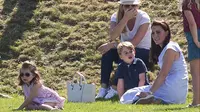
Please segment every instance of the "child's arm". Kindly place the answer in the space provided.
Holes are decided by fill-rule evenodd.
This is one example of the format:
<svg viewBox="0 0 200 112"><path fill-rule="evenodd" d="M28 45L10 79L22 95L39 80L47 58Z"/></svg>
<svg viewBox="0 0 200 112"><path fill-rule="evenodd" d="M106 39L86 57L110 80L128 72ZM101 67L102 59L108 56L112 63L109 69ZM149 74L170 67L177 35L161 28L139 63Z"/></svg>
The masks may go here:
<svg viewBox="0 0 200 112"><path fill-rule="evenodd" d="M124 79L118 79L117 90L119 98L121 98L121 97L124 93Z"/></svg>
<svg viewBox="0 0 200 112"><path fill-rule="evenodd" d="M140 73L139 76L139 80L138 87L146 85L145 84L145 73Z"/></svg>
<svg viewBox="0 0 200 112"><path fill-rule="evenodd" d="M38 90L41 86L41 85L39 82L38 84L34 84L34 85L31 90L30 92L30 96L26 98L22 105L16 110L21 110L27 106L32 102L33 98L37 96L38 94Z"/></svg>
<svg viewBox="0 0 200 112"><path fill-rule="evenodd" d="M193 38L193 40L197 47L200 48L200 42L198 41L197 26L193 15L191 11L189 10L184 10L184 13L189 25L189 28Z"/></svg>

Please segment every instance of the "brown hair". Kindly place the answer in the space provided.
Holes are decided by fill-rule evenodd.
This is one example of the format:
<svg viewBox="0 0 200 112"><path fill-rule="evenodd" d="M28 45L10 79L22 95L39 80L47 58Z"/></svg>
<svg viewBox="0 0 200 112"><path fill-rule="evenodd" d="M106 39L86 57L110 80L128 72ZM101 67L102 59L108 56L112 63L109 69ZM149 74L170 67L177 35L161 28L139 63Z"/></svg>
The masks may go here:
<svg viewBox="0 0 200 112"><path fill-rule="evenodd" d="M31 83L33 83L37 84L41 78L39 72L37 70L35 63L30 61L25 61L22 65L20 69L18 77L19 83L19 85L23 85L24 83L21 78L20 73L21 75L21 70L24 69L29 69L31 73L32 73L36 76L31 80Z"/></svg>
<svg viewBox="0 0 200 112"><path fill-rule="evenodd" d="M154 26L161 26L163 30L168 31L168 34L163 43L163 46L162 47L158 45L157 46L153 40L154 39L151 39L151 43L150 58L150 62L155 63L153 64L157 63L158 59L158 57L163 49L169 42L171 38L171 34L170 29L168 25L165 21L161 20L162 21L156 20L154 20L152 24L152 28Z"/></svg>
<svg viewBox="0 0 200 112"><path fill-rule="evenodd" d="M121 19L122 19L124 15L123 6L124 5L120 4L118 9L117 16L117 23L119 23ZM127 32L126 29L126 28L125 26L122 32L123 33Z"/></svg>
<svg viewBox="0 0 200 112"><path fill-rule="evenodd" d="M191 3L195 3L196 5L196 7L199 11L200 9L200 0L183 0L182 6L187 7L190 9L191 9Z"/></svg>
<svg viewBox="0 0 200 112"><path fill-rule="evenodd" d="M117 49L119 55L121 55L123 47L127 47L128 49L135 50L135 49L134 45L130 42L128 41L124 41L126 42L122 42L118 44Z"/></svg>

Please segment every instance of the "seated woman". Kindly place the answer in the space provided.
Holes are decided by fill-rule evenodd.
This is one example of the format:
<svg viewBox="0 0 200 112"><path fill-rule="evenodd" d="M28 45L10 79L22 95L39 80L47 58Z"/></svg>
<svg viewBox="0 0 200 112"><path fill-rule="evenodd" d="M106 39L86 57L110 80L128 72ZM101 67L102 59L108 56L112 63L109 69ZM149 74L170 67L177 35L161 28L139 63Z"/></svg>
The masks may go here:
<svg viewBox="0 0 200 112"><path fill-rule="evenodd" d="M114 62L118 64L122 62L122 61L119 56L116 49L118 42L117 44L116 40L120 39L121 42L128 41L132 43L135 47L135 52L136 56L134 57L138 58L142 59L142 60L148 68L149 63L148 58L149 60L149 53L151 45L151 33L150 18L148 14L140 9L140 0L121 0L117 3L120 3L118 11L114 13L111 17L110 26L110 40L111 42L106 43L100 46L98 49L102 54L101 63L101 87L96 97L97 98L102 98L109 99L113 97L113 96L117 94L116 88L112 88L117 85L112 85L113 87L110 87L111 84L109 82L111 73L113 70L113 64ZM114 80L112 83L117 84L117 80Z"/></svg>
<svg viewBox="0 0 200 112"><path fill-rule="evenodd" d="M185 62L184 56L179 45L175 42L170 41L171 35L169 27L167 23L162 21L153 21L152 26L152 39L153 39L152 43L151 56L150 56L153 62L155 63L157 62L160 68L160 70L157 77L152 85L137 87L130 89L121 96L120 101L123 104L130 104L134 103L139 104L152 104L157 103L155 104L162 103L173 103L177 104L184 103L186 100L188 89L188 77L186 61Z"/></svg>

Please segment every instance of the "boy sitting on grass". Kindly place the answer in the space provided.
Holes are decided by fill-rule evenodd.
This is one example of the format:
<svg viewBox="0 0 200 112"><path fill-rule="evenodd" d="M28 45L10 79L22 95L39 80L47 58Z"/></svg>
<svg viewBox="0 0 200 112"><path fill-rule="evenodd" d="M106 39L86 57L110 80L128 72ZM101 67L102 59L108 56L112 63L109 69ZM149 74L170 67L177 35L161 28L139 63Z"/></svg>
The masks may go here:
<svg viewBox="0 0 200 112"><path fill-rule="evenodd" d="M116 74L116 78L118 78L117 89L119 97L120 98L127 90L132 88L141 86L148 85L148 80L146 75L147 71L146 65L144 63L141 59L137 58L135 58L135 49L131 42L125 41L127 42L122 42L117 46L117 50L120 57L123 61L123 62L119 64Z"/></svg>

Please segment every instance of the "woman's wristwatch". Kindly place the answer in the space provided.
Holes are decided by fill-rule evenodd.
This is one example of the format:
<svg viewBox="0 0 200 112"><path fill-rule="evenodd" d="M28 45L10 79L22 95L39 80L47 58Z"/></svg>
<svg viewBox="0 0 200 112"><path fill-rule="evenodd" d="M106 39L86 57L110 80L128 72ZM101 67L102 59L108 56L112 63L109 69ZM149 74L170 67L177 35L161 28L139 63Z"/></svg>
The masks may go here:
<svg viewBox="0 0 200 112"><path fill-rule="evenodd" d="M148 93L151 95L153 95L153 92L149 91Z"/></svg>
<svg viewBox="0 0 200 112"><path fill-rule="evenodd" d="M112 42L114 47L117 48L118 43L114 41L115 42Z"/></svg>

